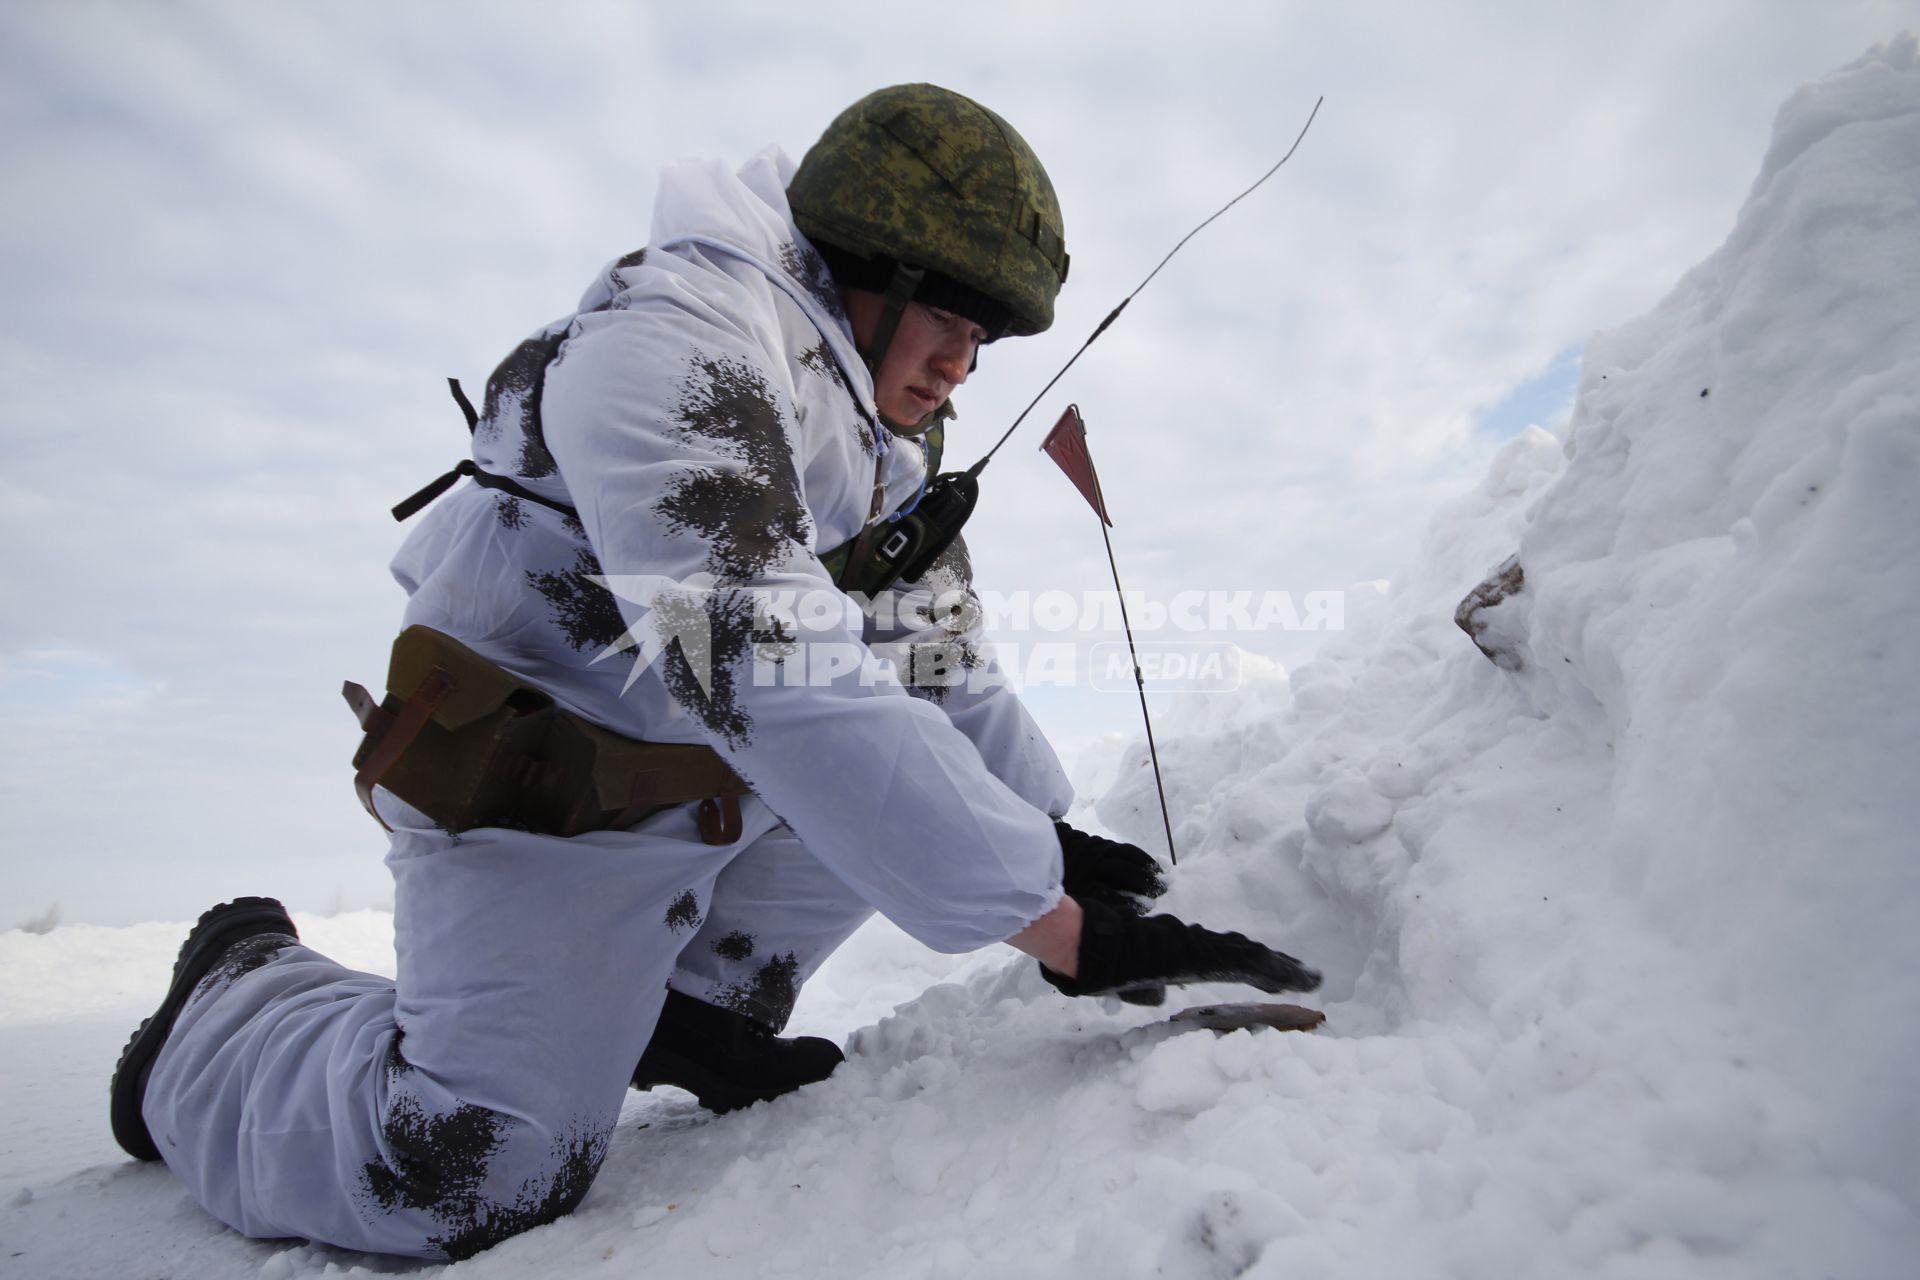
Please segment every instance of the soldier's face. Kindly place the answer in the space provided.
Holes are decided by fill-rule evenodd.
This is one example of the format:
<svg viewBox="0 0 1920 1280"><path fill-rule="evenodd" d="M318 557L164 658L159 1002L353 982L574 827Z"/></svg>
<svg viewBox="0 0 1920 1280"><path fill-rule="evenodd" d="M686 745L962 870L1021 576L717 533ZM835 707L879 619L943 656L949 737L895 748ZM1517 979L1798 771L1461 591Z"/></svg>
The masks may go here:
<svg viewBox="0 0 1920 1280"><path fill-rule="evenodd" d="M963 317L915 302L906 307L876 380L876 401L883 417L899 426L917 425L945 401L953 389L965 383L978 347L987 338L986 330ZM884 302L879 294L851 288L846 291L847 309L857 342L864 351L873 336Z"/></svg>

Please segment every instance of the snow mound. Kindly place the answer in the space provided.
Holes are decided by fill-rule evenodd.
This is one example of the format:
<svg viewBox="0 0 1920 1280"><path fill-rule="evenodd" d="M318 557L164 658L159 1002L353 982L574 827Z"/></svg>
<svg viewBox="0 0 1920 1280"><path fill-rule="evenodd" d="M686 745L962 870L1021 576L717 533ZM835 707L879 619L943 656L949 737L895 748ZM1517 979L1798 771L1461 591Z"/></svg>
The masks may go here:
<svg viewBox="0 0 1920 1280"><path fill-rule="evenodd" d="M884 926L862 933L807 988L793 1030L853 1035L848 1064L824 1084L718 1119L670 1091L632 1097L604 1171L575 1215L457 1265L461 1274L866 1277L1909 1276L1920 1241L1920 1112L1899 1071L1920 1056L1913 1000L1920 752L1920 526L1910 507L1920 474L1920 58L1904 36L1793 97L1732 237L1647 317L1593 341L1566 438L1531 429L1505 446L1482 484L1440 513L1407 585L1349 598L1350 634L1316 661L1175 717L1162 747L1181 857L1169 909L1270 940L1326 968L1328 1025L1316 1034L1173 1034L1147 1010L1058 998L1024 960L933 958ZM22 1113L8 1122L0 1243L24 1274L266 1276L388 1272L391 1264L305 1245L244 1241L197 1212L164 1169L130 1166L113 1154L101 1104L113 1056L180 934L148 928L0 935L0 1089ZM1162 843L1152 781L1139 746L1098 759L1100 821L1152 848ZM385 948L384 916L336 923L341 947ZM1192 1003L1246 992L1190 990Z"/></svg>
<svg viewBox="0 0 1920 1280"><path fill-rule="evenodd" d="M1473 1066L1477 1133L1447 1165L1495 1172L1452 1224L1372 1221L1421 1233L1439 1258L1480 1225L1510 1240L1520 1216L1560 1237L1551 1275L1667 1256L1743 1274L1908 1274L1920 1231L1920 1101L1909 1080L1920 1046L1913 985L1920 972L1919 825L1920 623L1920 81L1915 39L1907 34L1796 94L1781 111L1772 148L1730 239L1647 317L1591 341L1566 441L1533 430L1508 444L1480 488L1439 515L1411 587L1389 597L1381 626L1244 702L1221 731L1168 745L1184 854L1179 906L1283 937L1329 966L1335 1033L1407 1038L1423 1057L1452 1042ZM1151 785L1137 771L1100 806L1105 822L1144 842L1156 836ZM1468 644L1451 615L1471 589L1517 564L1519 586L1471 618L1497 663Z"/></svg>

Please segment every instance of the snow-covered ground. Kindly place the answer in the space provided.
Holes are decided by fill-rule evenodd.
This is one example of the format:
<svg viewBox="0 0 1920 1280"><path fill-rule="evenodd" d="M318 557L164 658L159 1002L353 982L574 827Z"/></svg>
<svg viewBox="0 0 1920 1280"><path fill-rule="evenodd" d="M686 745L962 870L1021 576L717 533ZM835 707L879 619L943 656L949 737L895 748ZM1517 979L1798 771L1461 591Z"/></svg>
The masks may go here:
<svg viewBox="0 0 1920 1280"><path fill-rule="evenodd" d="M1591 341L1567 438L1532 429L1506 446L1482 485L1436 516L1424 561L1395 588L1349 610L1349 636L1308 667L1259 680L1230 703L1196 697L1162 740L1182 856L1169 908L1272 940L1326 968L1328 1025L1316 1034L1167 1034L1147 1010L1061 999L1009 952L934 957L883 924L862 932L807 989L794 1029L851 1038L851 1061L829 1081L773 1104L715 1119L678 1093L632 1097L605 1169L576 1215L458 1265L461 1275L1092 1277L1912 1276L1920 1273L1920 929L1920 787L1920 182L1920 55L1906 36L1793 97L1730 240L1644 319ZM105 1128L105 1082L124 1035L152 1006L184 925L0 934L0 1275L284 1277L424 1269L300 1244L244 1241L201 1214L166 1171L122 1159ZM1113 779L1096 808L1106 827L1157 844L1152 784L1139 746L1092 769ZM390 972L390 918L373 912L298 921L308 940L348 963ZM1479 616L1492 662L1451 621L1456 602L1515 555L1521 588Z"/></svg>

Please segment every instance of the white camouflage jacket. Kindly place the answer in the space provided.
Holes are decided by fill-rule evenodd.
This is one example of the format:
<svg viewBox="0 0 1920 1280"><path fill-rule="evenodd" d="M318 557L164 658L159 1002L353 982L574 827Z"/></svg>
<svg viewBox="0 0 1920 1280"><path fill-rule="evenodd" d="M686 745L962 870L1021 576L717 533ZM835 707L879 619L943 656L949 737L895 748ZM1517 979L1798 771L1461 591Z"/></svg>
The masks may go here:
<svg viewBox="0 0 1920 1280"><path fill-rule="evenodd" d="M870 512L877 473L890 512L913 501L927 474L922 447L879 428L872 385L825 265L792 224L784 194L792 163L771 148L735 174L712 164L679 164L662 175L650 247L609 265L570 315L534 333L492 375L472 448L476 464L578 515L469 483L439 501L401 548L392 571L411 595L405 620L446 631L590 719L637 740L711 744L836 875L898 925L937 950L964 951L1010 936L1054 906L1060 897L1060 849L1048 815L1064 813L1072 793L1046 739L964 630L956 635L932 623L929 601L971 591L964 547L956 543L913 593L893 593L868 615L818 607L843 602L818 557L856 536ZM965 684L908 688L891 658L925 640L958 657ZM809 601L796 618L765 607L784 598Z"/></svg>

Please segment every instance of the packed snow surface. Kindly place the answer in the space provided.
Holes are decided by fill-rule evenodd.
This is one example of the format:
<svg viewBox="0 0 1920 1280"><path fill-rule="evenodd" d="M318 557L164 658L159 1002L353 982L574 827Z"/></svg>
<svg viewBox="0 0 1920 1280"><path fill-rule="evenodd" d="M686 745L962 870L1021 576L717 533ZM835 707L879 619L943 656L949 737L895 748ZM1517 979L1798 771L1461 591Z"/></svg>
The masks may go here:
<svg viewBox="0 0 1920 1280"><path fill-rule="evenodd" d="M632 1096L605 1170L576 1214L457 1266L462 1275L1054 1277L1914 1276L1920 1251L1920 999L1920 857L1920 643L1920 61L1906 36L1792 98L1732 238L1644 319L1592 340L1566 438L1531 429L1504 448L1483 484L1435 518L1424 562L1395 590L1349 606L1349 637L1310 666L1258 681L1229 703L1195 697L1162 736L1181 858L1169 909L1277 942L1327 969L1319 1033L1169 1034L1150 1011L1060 998L1011 952L934 957L883 924L864 930L807 989L794 1029L851 1038L851 1061L827 1083L720 1119L674 1091ZM1 1273L25 1276L290 1276L422 1269L292 1242L247 1242L200 1213L165 1169L122 1159L106 1134L105 1081L122 1039L154 1003L184 925L0 934ZM1160 843L1151 779L1138 746L1109 764L1097 819L1144 844ZM347 963L391 972L390 919L366 914L298 920L310 942ZM1514 556L1522 585L1475 619L1492 662L1452 622L1455 603ZM1178 1004L1249 994L1217 987Z"/></svg>

